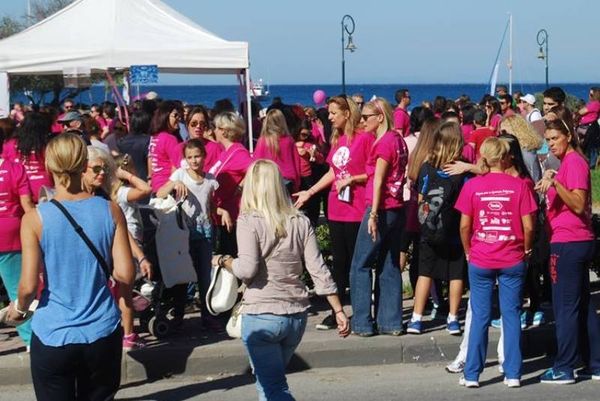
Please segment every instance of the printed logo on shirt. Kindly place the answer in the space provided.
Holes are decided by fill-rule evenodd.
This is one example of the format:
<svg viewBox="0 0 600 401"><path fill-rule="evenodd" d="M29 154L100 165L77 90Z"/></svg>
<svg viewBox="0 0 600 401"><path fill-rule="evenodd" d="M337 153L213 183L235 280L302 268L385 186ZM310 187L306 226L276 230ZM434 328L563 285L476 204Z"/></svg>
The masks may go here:
<svg viewBox="0 0 600 401"><path fill-rule="evenodd" d="M479 241L490 243L501 241L512 241L516 240L516 236L512 231L512 224L513 214L511 210L505 206L509 204L514 193L512 190L500 190L496 191L477 192L476 195L479 199L482 205L487 205L480 210L478 218L481 228L474 234Z"/></svg>

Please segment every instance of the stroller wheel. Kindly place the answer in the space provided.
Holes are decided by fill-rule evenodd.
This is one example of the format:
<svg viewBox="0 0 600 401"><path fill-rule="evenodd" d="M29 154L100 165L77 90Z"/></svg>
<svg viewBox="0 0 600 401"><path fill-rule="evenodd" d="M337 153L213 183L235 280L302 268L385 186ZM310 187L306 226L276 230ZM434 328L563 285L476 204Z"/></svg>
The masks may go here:
<svg viewBox="0 0 600 401"><path fill-rule="evenodd" d="M166 337L169 333L170 329L170 326L168 321L162 318L158 318L155 316L150 319L148 323L148 327L150 334L159 339Z"/></svg>

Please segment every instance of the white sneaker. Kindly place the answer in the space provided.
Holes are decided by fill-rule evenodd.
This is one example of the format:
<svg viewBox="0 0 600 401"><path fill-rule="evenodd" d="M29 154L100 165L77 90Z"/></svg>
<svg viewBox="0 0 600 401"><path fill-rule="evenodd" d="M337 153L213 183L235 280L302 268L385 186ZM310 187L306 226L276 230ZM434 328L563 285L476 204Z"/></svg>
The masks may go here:
<svg viewBox="0 0 600 401"><path fill-rule="evenodd" d="M445 368L448 373L452 373L454 374L461 373L463 372L465 363L462 361L455 360L446 366Z"/></svg>
<svg viewBox="0 0 600 401"><path fill-rule="evenodd" d="M459 380L459 385L464 386L468 388L477 388L479 387L479 383L478 381L474 381L466 380L463 375Z"/></svg>
<svg viewBox="0 0 600 401"><path fill-rule="evenodd" d="M504 374L504 371L503 364L504 363L500 362L499 361L498 368L499 373Z"/></svg>
<svg viewBox="0 0 600 401"><path fill-rule="evenodd" d="M508 386L506 387L513 388L517 388L521 386L520 381L519 379L512 379L504 378L504 384Z"/></svg>

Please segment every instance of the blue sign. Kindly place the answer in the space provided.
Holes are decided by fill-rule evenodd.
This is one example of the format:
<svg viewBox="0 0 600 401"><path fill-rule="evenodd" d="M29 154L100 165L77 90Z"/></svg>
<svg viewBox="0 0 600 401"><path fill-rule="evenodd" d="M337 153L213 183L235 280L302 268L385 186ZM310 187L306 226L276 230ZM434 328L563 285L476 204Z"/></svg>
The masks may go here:
<svg viewBox="0 0 600 401"><path fill-rule="evenodd" d="M129 72L130 76L130 80L132 84L153 84L158 83L158 65L131 65Z"/></svg>

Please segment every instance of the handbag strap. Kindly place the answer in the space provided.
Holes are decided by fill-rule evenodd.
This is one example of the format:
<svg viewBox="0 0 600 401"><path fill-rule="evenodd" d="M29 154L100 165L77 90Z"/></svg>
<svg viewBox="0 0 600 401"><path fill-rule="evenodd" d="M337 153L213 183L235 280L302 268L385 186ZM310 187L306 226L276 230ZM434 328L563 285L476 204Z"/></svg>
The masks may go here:
<svg viewBox="0 0 600 401"><path fill-rule="evenodd" d="M73 227L76 232L82 239L96 258L105 274L107 279L109 279L111 275L109 267L106 261L93 243L85 233L82 228L75 220L72 216L61 203L54 199L49 201L56 206L64 215Z"/></svg>

